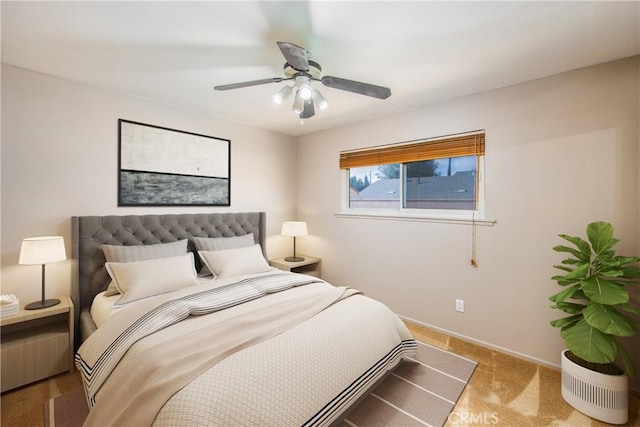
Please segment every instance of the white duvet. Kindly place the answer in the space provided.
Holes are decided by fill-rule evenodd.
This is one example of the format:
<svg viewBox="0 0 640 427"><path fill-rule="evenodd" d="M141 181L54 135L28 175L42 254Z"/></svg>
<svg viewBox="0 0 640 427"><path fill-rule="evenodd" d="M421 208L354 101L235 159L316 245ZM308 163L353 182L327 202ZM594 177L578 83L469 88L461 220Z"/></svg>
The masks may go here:
<svg viewBox="0 0 640 427"><path fill-rule="evenodd" d="M238 349L214 364L178 390L154 412L153 425L231 425L264 426L327 425L340 418L341 414L404 356L415 353L415 343L403 323L384 305L363 295L352 295L331 304L311 317L268 338ZM266 296L258 297L204 315L190 316L137 339L114 361L103 355L114 353L114 337L131 330L131 324L141 324L133 315L116 313L83 344L77 356L77 364L82 373L89 399L96 414L109 405L112 396L137 392L130 389L120 389L117 382L134 370L141 355L164 342L179 344L180 337L196 330L210 337L217 337L216 325L225 325L225 319L241 318L244 313L256 313L264 303L276 307L281 299L291 299L294 292L304 301L307 295L332 285L304 275L306 284L292 286L272 285L275 276L285 281L297 280L302 276L292 273L270 273L267 282L272 286ZM183 289L172 294L135 304L141 315L168 301L180 300L203 289ZM243 285L230 278L223 287L220 282L208 285L223 290L227 287L243 294ZM126 411L120 420L128 420ZM102 425L106 417L88 419L100 419ZM102 369L110 364L114 368Z"/></svg>
<svg viewBox="0 0 640 427"><path fill-rule="evenodd" d="M90 315L97 329L104 324L111 316L125 308L134 307L135 303L123 305L115 305L121 295L117 294L109 296L104 295L108 292L104 291L99 293L95 296L90 309ZM197 279L200 284L204 286L222 286L231 282L228 280L213 280L211 276L207 277L200 277ZM240 278L251 277L250 275L240 277ZM163 294L161 298L165 297Z"/></svg>

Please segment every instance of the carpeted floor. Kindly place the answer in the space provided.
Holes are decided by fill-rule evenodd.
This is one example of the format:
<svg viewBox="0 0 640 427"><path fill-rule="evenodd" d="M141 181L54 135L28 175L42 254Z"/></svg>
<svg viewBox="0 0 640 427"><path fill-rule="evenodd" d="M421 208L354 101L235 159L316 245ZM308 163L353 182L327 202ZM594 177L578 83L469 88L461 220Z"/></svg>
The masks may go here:
<svg viewBox="0 0 640 427"><path fill-rule="evenodd" d="M560 371L552 369L489 349L422 327L406 323L417 340L448 350L478 362L478 366L452 412L447 418L446 427L464 426L532 426L593 427L606 425L580 414L563 401L560 392ZM73 375L63 374L37 383L4 393L0 397L1 427L44 427L44 403L53 397L81 387L81 379L77 370ZM628 426L640 426L638 414L640 398L630 394L630 410Z"/></svg>
<svg viewBox="0 0 640 427"><path fill-rule="evenodd" d="M413 335L417 340L437 346L478 362L478 366L446 423L446 427L469 426L480 426L517 427L524 426L541 427L545 426L562 427L597 427L609 425L590 418L575 410L564 401L561 395L561 371L540 365L484 347L429 329L406 322ZM640 398L634 395L629 395L629 420L626 426L640 426L639 410Z"/></svg>

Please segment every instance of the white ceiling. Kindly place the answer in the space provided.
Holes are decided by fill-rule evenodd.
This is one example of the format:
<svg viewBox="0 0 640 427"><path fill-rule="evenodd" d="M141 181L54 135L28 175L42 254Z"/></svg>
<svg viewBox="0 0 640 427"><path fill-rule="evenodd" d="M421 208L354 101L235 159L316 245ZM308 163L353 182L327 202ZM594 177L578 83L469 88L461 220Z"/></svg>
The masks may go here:
<svg viewBox="0 0 640 427"><path fill-rule="evenodd" d="M1 1L2 62L51 75L132 94L217 117L291 135L300 135L517 83L640 53L640 2L456 2L402 1L384 2L289 1L277 2L19 2ZM287 82L223 91L212 90L217 85L281 76L284 60L275 41L287 41L305 47L313 59L322 65L324 74L391 87L392 97L382 100L324 87L318 82L313 85L329 100L330 106L302 124L291 110L291 99L283 105L273 104L272 95Z"/></svg>

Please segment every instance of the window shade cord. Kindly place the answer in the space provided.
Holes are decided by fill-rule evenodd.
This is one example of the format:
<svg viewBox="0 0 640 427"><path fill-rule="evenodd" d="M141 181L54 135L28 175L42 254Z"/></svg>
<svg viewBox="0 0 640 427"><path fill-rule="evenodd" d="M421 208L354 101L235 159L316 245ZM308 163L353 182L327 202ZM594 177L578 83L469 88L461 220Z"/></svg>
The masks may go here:
<svg viewBox="0 0 640 427"><path fill-rule="evenodd" d="M475 212L477 209L479 187L480 177L479 162L479 158L480 157L476 156L476 178L475 182L476 200L476 204L475 208L472 213L472 222L471 227L472 231L471 242L471 256L470 265L475 268L479 267L476 260L476 240L477 236L476 234L477 228L475 220ZM478 145L478 138L476 138L476 145Z"/></svg>

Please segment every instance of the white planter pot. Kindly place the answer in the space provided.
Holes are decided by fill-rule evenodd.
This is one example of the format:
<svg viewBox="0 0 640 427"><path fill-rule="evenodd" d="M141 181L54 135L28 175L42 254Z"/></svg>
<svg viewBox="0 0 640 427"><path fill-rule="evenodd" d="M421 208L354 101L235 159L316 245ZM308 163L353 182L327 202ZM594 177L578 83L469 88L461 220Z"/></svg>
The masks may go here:
<svg viewBox="0 0 640 427"><path fill-rule="evenodd" d="M566 350L562 350L561 358L562 396L566 402L579 411L588 416L610 424L625 424L628 420L628 375L608 375L593 371L576 364L565 356Z"/></svg>

